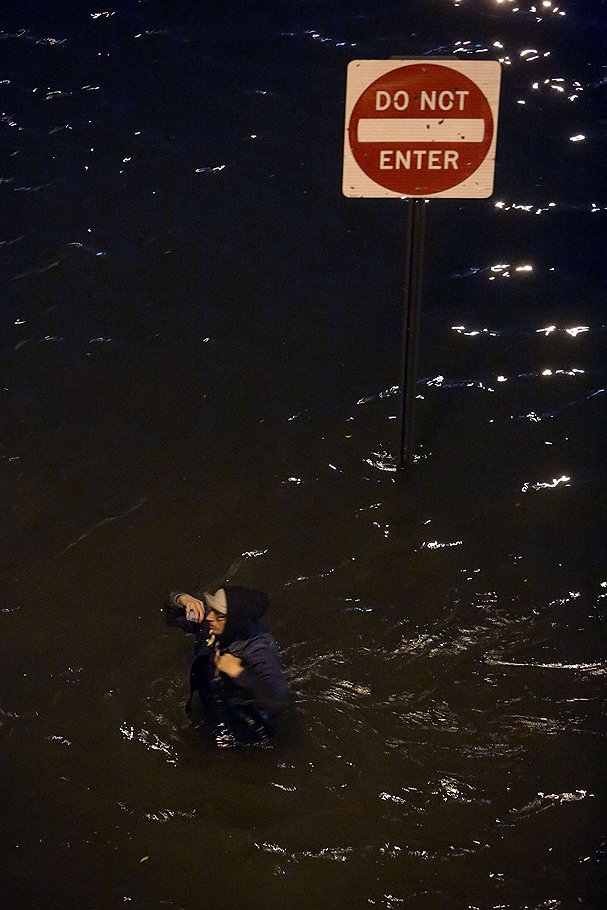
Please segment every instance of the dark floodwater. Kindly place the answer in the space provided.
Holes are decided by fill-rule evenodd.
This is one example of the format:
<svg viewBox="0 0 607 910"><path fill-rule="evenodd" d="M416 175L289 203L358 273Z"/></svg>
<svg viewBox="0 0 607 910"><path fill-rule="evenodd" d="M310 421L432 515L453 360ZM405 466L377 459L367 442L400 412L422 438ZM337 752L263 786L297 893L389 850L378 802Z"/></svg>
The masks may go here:
<svg viewBox="0 0 607 910"><path fill-rule="evenodd" d="M605 896L606 820L604 693L606 655L604 266L607 210L605 4L519 0L227 3L132 1L106 5L4 4L0 20L2 347L0 479L5 528L0 701L2 792L0 907L51 908L407 908L427 910L600 907ZM415 466L402 478L387 469L396 450L404 206L399 201L345 200L340 193L345 68L351 58L451 54L505 62L494 198L429 203ZM194 588L241 558L235 580L265 586L274 598L271 618L297 698L297 721L269 751L204 754L182 711L191 642L162 624L161 597L169 587Z"/></svg>

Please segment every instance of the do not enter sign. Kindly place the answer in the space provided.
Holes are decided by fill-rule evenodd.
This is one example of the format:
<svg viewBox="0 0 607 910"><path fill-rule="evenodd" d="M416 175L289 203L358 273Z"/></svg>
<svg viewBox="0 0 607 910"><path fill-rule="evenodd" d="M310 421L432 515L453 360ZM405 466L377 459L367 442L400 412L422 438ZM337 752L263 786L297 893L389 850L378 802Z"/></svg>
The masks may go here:
<svg viewBox="0 0 607 910"><path fill-rule="evenodd" d="M373 197L382 196L482 198L492 194L501 67L497 61L476 61L468 63L441 58L403 61L352 61L348 67L344 153L343 193L352 197Z"/></svg>

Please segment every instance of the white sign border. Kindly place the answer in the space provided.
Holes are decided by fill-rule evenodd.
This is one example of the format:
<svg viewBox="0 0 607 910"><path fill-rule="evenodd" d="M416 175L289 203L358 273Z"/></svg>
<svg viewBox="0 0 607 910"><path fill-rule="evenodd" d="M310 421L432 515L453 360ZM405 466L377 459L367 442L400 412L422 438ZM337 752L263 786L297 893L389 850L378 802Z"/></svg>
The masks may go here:
<svg viewBox="0 0 607 910"><path fill-rule="evenodd" d="M467 61L445 57L423 57L419 58L395 58L384 60L351 60L347 66L342 193L348 198L489 198L493 193L501 76L502 66L498 61L483 60ZM354 106L366 88L382 75L395 69L418 64L441 65L463 74L476 84L486 97L492 111L494 122L492 142L485 159L472 175L453 188L435 194L403 195L383 187L373 181L358 165L352 153L349 140L348 127Z"/></svg>

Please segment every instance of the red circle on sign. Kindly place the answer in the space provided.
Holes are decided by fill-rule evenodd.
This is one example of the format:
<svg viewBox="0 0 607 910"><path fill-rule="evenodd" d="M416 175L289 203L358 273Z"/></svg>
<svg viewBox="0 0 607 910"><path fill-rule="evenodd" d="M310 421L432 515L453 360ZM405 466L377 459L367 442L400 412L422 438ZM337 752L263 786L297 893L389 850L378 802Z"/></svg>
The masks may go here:
<svg viewBox="0 0 607 910"><path fill-rule="evenodd" d="M448 67L430 63L404 66L384 74L366 88L354 106L350 119L348 133L352 153L359 167L374 182L387 189L402 195L428 196L448 190L462 183L476 171L485 159L491 146L494 129L490 105L480 88L468 76ZM448 131L448 136L442 139L441 131ZM433 139L425 140L426 131Z"/></svg>

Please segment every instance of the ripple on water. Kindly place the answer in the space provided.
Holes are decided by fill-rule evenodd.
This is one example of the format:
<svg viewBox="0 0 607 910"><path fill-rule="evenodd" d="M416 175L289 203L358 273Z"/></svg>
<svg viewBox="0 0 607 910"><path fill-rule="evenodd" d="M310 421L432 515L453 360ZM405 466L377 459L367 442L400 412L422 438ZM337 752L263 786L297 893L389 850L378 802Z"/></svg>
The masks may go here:
<svg viewBox="0 0 607 910"><path fill-rule="evenodd" d="M163 741L160 736L143 728L137 729L133 726L123 722L119 728L120 732L125 740L142 744L149 751L159 752L165 756L166 761L170 764L176 764L178 759L177 752L173 746Z"/></svg>
<svg viewBox="0 0 607 910"><path fill-rule="evenodd" d="M588 798L594 798L594 794L590 793L585 790L577 790L572 792L566 792L550 794L539 792L536 798L520 808L512 808L509 810L511 815L519 817L526 817L536 815L550 809L565 804L575 802L579 802Z"/></svg>

